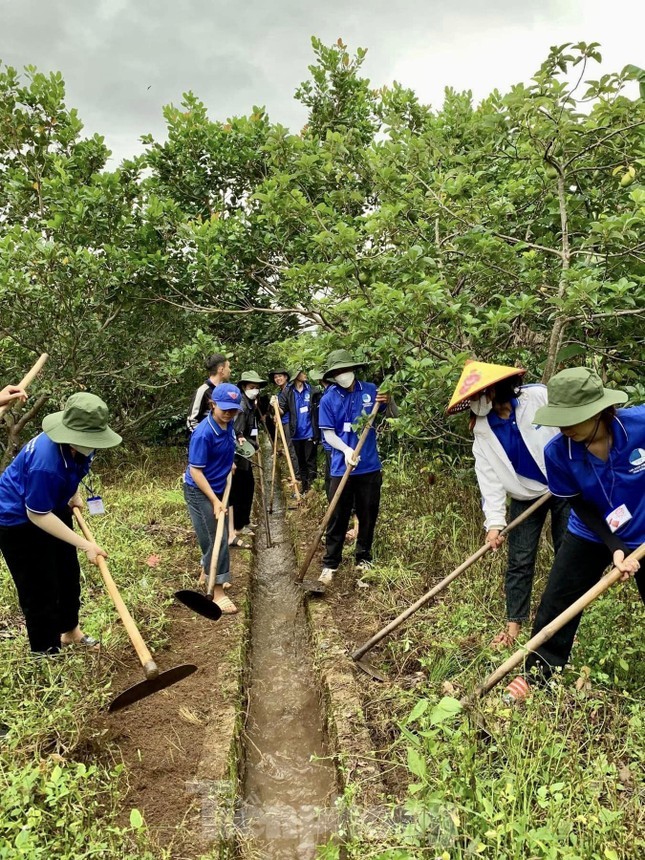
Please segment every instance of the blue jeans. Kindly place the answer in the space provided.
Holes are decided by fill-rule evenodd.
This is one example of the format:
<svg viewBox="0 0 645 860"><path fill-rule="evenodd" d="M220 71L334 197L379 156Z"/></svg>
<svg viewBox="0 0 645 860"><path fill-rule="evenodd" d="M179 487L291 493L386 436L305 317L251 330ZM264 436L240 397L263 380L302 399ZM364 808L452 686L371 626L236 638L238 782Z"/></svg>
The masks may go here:
<svg viewBox="0 0 645 860"><path fill-rule="evenodd" d="M206 576L208 579L216 529L216 521L212 503L200 489L184 482L184 494L190 518L196 533L202 556L201 562ZM225 518L224 532L217 562L216 584L220 585L226 582L230 582L230 560L228 542L228 519Z"/></svg>
<svg viewBox="0 0 645 860"><path fill-rule="evenodd" d="M505 581L507 620L511 622L524 623L529 617L531 596L536 560L540 537L546 518L547 512L551 510L551 532L556 555L566 532L570 508L566 500L553 497L539 508L526 520L508 534L508 565ZM515 519L536 501L528 501L510 500L510 521Z"/></svg>

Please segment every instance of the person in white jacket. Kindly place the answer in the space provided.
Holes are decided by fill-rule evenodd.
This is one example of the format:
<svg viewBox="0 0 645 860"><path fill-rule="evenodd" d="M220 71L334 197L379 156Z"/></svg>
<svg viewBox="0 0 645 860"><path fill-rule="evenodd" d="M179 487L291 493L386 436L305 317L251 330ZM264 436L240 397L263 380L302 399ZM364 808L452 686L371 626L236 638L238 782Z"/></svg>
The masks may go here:
<svg viewBox="0 0 645 860"><path fill-rule="evenodd" d="M470 409L476 475L481 493L486 540L494 550L499 549L505 538L499 534L507 524L506 507L510 496L510 521L516 519L540 496L548 491L544 458L544 447L557 432L554 428L536 426L532 422L537 409L547 403L546 387L542 385L521 385L524 369L477 362L467 362L448 409L449 414ZM507 625L490 643L495 648L512 647L524 623L529 619L531 595L538 547L547 512L551 510L551 533L556 554L567 528L569 506L565 500L552 498L508 534L508 562L505 578Z"/></svg>

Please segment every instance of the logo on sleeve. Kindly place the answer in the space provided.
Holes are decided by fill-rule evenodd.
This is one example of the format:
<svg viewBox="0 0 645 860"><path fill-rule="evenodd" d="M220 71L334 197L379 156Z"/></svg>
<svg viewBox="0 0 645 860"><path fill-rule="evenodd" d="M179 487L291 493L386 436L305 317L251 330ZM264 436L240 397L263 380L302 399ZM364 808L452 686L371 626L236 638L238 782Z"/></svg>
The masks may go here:
<svg viewBox="0 0 645 860"><path fill-rule="evenodd" d="M636 473L645 470L645 449L641 448L638 448L633 450L629 456L629 462L631 467L629 470L630 473Z"/></svg>
<svg viewBox="0 0 645 860"><path fill-rule="evenodd" d="M371 396L369 393L365 393L362 395L362 399L363 403L367 405L371 403Z"/></svg>

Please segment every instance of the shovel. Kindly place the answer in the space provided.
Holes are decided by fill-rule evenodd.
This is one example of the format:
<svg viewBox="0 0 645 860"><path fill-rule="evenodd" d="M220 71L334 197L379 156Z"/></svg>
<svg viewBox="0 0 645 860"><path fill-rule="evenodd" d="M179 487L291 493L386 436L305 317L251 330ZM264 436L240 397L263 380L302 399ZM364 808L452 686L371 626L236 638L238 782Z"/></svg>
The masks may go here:
<svg viewBox="0 0 645 860"><path fill-rule="evenodd" d="M288 466L293 490L295 494L297 503L301 501L301 496L294 470L293 464L291 458L282 423L282 420L276 398L273 402L273 405L277 430L280 435ZM277 445L276 447L276 455L277 453Z"/></svg>
<svg viewBox="0 0 645 860"><path fill-rule="evenodd" d="M103 557L99 556L97 560L100 571L108 592L122 621L142 666L145 679L122 692L109 704L108 711L112 713L177 683L195 672L198 667L192 664L183 664L160 673L159 669L145 643L133 619L123 601ZM79 509L74 506L73 513L86 539L96 543Z"/></svg>
<svg viewBox="0 0 645 860"><path fill-rule="evenodd" d="M309 548L297 575L297 582L301 583L304 590L310 593L324 593L326 587L316 580L304 580L321 538L325 531L332 516L354 467L348 464L337 489L329 504L328 508ZM359 455L368 435L381 404L376 400L357 443L354 453L355 458Z"/></svg>
<svg viewBox="0 0 645 860"><path fill-rule="evenodd" d="M18 384L18 388L26 389L28 386L38 374L48 359L48 353L43 353L29 371ZM12 407L14 401L11 401L0 408L0 417Z"/></svg>
<svg viewBox="0 0 645 860"><path fill-rule="evenodd" d="M438 594L446 588L453 580L491 550L490 544L485 544L413 604L403 611L400 615L379 631L350 655L360 669L373 678L380 681L387 680L383 674L361 658L401 624L422 607L428 603ZM552 497L552 493L548 492L539 498L519 516L500 531L500 535L506 535L535 512L540 507Z"/></svg>
<svg viewBox="0 0 645 860"><path fill-rule="evenodd" d="M211 620L218 621L222 614L222 610L213 600L218 558L222 542L233 473L231 471L228 476L222 501L223 509L217 517L217 523L215 539L212 553L206 594L194 590L186 589L175 592L175 597L186 606L199 614Z"/></svg>
<svg viewBox="0 0 645 860"><path fill-rule="evenodd" d="M558 631L579 614L599 596L620 580L623 575L621 571L614 567L591 588L529 640L491 674L468 696L461 699L460 704L466 709L472 708L477 701L495 686L511 671L520 665L525 659L527 654L536 650L547 641ZM645 544L641 544L638 548L631 553L627 558L639 560L645 556Z"/></svg>

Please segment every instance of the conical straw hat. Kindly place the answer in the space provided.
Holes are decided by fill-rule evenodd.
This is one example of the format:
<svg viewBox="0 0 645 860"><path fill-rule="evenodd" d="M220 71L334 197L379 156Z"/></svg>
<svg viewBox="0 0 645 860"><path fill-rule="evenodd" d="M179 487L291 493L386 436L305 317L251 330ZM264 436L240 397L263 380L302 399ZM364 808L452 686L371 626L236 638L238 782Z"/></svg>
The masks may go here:
<svg viewBox="0 0 645 860"><path fill-rule="evenodd" d="M504 379L517 375L523 375L526 371L522 368L512 367L487 363L475 360L467 360L450 402L446 410L447 414L454 414L466 410L469 406L469 400L490 386Z"/></svg>

